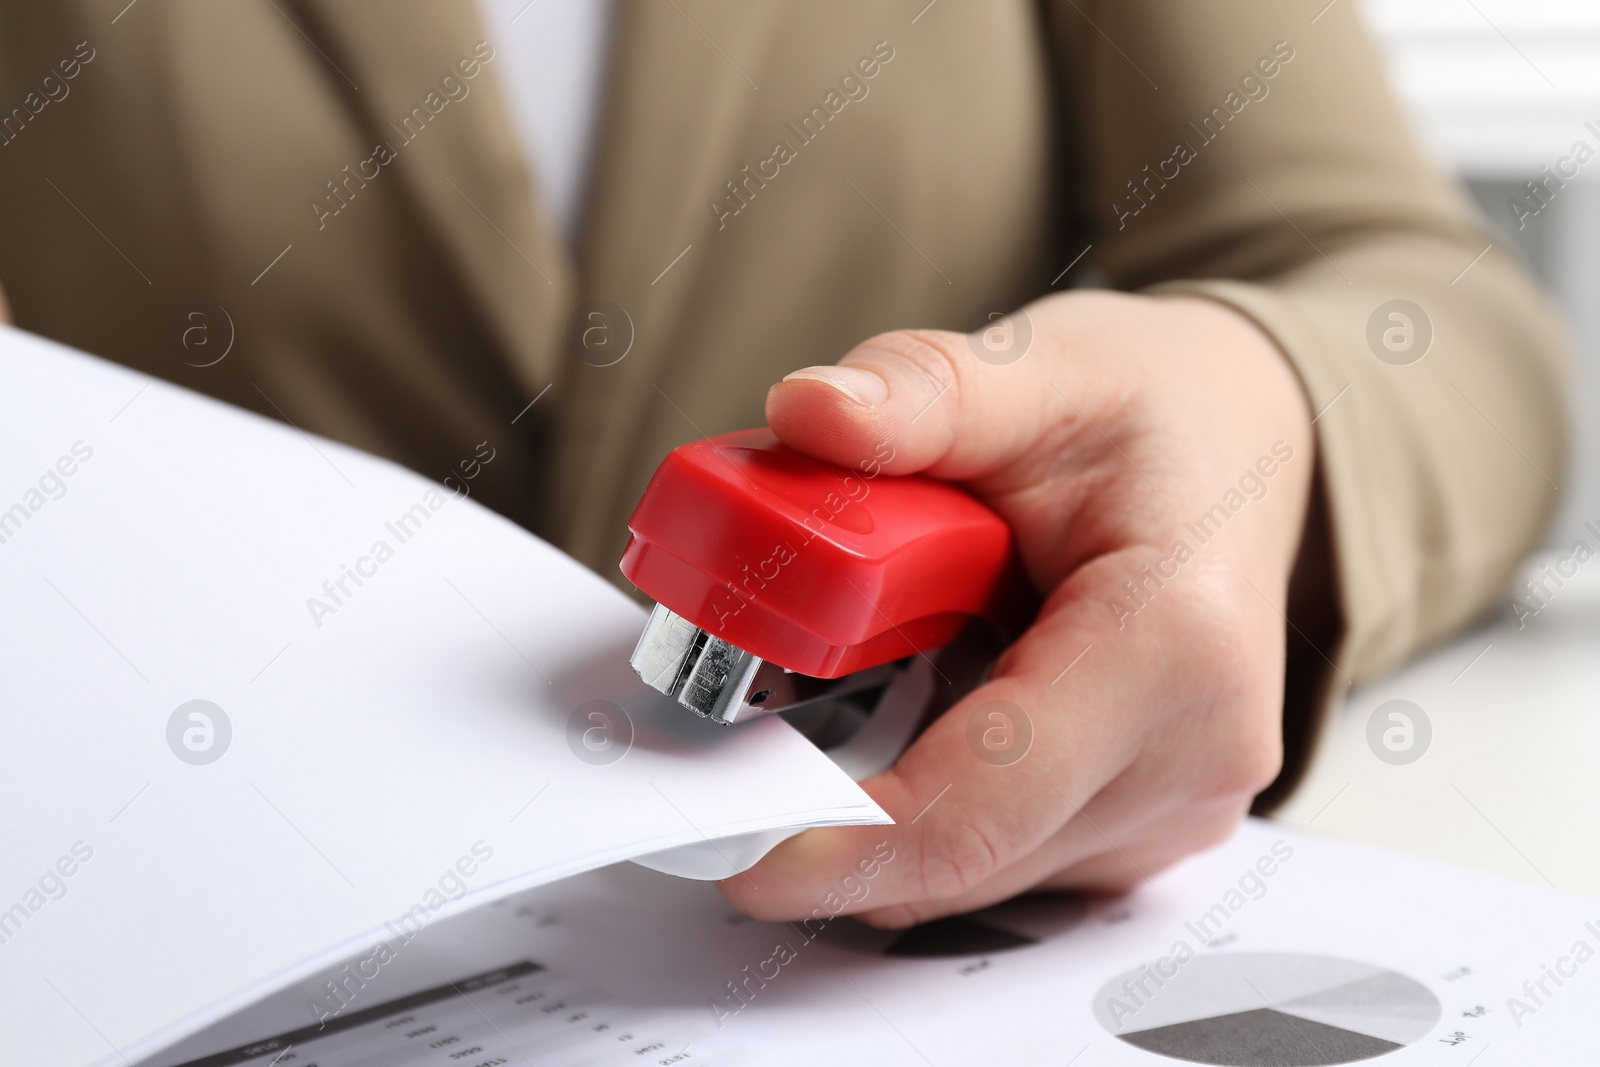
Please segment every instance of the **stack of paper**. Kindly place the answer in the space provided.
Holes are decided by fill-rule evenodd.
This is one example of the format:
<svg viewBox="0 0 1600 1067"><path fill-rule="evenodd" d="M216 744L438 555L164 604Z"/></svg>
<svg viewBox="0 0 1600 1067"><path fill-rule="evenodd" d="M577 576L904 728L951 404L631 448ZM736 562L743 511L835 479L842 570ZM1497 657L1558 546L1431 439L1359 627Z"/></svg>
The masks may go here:
<svg viewBox="0 0 1600 1067"><path fill-rule="evenodd" d="M130 1062L328 964L487 900L625 858L737 835L814 825L889 821L823 754L776 718L729 730L690 718L636 680L626 661L645 614L595 575L470 500L388 463L7 328L0 337L0 757L4 844L0 863L0 1017L8 1063L69 1065Z"/></svg>
<svg viewBox="0 0 1600 1067"><path fill-rule="evenodd" d="M668 1064L674 1066L870 1064L886 1067L990 1067L994 1065L1306 1067L1331 1064L1539 1067L1593 1063L1593 1021L1600 996L1600 903L1433 862L1332 841L1251 820L1228 842L1161 875L1126 898L1087 901L1060 895L1030 897L903 931L877 931L819 908L806 922L768 924L742 919L712 887L622 865L548 886L429 928L370 984L349 981L360 961L306 982L141 1067L369 1067ZM841 877L841 894L871 901L874 880L857 872ZM888 850L868 870L907 861Z"/></svg>

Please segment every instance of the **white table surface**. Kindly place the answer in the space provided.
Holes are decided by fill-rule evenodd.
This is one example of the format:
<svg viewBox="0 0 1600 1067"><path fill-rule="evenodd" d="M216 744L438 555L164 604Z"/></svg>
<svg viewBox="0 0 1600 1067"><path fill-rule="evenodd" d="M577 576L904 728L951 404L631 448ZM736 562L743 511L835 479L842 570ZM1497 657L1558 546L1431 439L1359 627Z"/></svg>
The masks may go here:
<svg viewBox="0 0 1600 1067"><path fill-rule="evenodd" d="M1600 596L1600 557L1583 564L1520 631L1508 601L1487 623L1389 677L1357 687L1325 725L1319 749L1306 780L1275 818L1333 836L1414 852L1600 897ZM1393 766L1379 759L1367 743L1367 721L1380 704L1398 698L1415 702L1430 719L1434 735L1425 754L1414 763ZM1546 556L1530 562L1525 577L1556 557Z"/></svg>

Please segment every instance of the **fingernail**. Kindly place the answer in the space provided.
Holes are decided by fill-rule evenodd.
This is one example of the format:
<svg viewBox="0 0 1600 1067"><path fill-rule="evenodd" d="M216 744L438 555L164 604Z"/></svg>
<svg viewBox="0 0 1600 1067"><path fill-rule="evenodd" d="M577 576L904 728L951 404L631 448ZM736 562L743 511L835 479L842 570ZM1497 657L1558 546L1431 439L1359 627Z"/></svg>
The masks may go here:
<svg viewBox="0 0 1600 1067"><path fill-rule="evenodd" d="M836 365L803 368L786 376L782 381L809 380L821 382L837 390L858 405L871 406L883 403L888 398L888 383L883 377L871 371L851 366Z"/></svg>

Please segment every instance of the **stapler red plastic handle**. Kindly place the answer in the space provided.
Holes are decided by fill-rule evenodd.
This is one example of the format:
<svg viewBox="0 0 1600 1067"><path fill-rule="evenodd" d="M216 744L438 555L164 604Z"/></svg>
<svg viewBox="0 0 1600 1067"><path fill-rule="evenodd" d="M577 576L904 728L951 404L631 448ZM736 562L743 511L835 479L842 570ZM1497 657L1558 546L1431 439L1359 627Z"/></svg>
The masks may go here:
<svg viewBox="0 0 1600 1067"><path fill-rule="evenodd" d="M620 564L625 576L658 603L632 660L644 680L702 715L729 723L840 692L842 687L807 684L869 674L878 667L949 643L973 616L999 617L1013 553L1010 529L995 513L956 486L923 476L889 476L878 467L890 450L851 470L796 453L764 429L731 433L681 446L668 455L652 478L629 522L631 536Z"/></svg>

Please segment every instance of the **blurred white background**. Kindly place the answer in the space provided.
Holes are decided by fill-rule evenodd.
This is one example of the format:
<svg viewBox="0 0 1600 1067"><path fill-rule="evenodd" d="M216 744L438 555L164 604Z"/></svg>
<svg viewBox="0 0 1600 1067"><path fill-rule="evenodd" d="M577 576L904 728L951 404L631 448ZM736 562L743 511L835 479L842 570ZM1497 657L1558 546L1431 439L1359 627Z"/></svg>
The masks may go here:
<svg viewBox="0 0 1600 1067"><path fill-rule="evenodd" d="M1394 83L1411 108L1420 133L1443 163L1463 176L1506 244L1519 248L1563 306L1580 345L1582 373L1570 399L1574 416L1574 461L1561 485L1564 501L1547 543L1570 545L1585 520L1600 520L1600 0L1334 0L1363 3L1367 18L1386 46ZM1524 186L1571 153L1577 141L1585 141L1597 155L1550 198L1549 205L1520 225L1509 204L1514 195L1534 204Z"/></svg>

